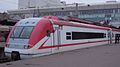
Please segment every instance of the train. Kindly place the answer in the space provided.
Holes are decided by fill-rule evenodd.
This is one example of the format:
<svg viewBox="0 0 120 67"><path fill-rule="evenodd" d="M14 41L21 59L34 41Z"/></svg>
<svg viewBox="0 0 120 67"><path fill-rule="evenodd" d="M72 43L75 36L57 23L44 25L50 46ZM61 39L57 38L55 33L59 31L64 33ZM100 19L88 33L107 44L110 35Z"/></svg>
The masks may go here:
<svg viewBox="0 0 120 67"><path fill-rule="evenodd" d="M37 57L41 56L48 55L60 52L73 50L77 49L84 48L101 45L116 43L119 43L120 37L120 30L118 29L102 26L94 25L89 21L87 21L75 19L74 18L70 20L70 17L69 20L68 20L54 16L44 16L46 17L36 18L29 18L23 19L16 23L14 27L12 28L11 32L10 32L5 45L5 54L15 60L19 60L21 59Z"/></svg>

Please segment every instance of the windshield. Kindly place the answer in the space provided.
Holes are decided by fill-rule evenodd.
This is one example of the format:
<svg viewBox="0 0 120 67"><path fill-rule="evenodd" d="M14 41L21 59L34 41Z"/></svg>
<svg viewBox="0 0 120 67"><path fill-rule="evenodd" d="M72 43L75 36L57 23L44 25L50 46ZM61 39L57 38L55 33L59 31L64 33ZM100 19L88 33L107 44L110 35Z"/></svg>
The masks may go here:
<svg viewBox="0 0 120 67"><path fill-rule="evenodd" d="M14 31L12 33L11 38L23 38L28 39L29 38L32 31L34 27L27 27L23 26L20 26L16 27Z"/></svg>

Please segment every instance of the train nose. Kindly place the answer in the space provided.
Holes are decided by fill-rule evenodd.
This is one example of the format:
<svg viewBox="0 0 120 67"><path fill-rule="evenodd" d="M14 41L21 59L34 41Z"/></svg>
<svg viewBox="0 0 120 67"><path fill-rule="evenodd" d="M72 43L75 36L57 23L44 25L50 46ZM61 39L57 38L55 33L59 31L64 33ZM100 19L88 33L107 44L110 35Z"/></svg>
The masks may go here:
<svg viewBox="0 0 120 67"><path fill-rule="evenodd" d="M16 61L16 60L20 60L21 59L20 54L20 53L16 51L12 51L11 56L11 60Z"/></svg>

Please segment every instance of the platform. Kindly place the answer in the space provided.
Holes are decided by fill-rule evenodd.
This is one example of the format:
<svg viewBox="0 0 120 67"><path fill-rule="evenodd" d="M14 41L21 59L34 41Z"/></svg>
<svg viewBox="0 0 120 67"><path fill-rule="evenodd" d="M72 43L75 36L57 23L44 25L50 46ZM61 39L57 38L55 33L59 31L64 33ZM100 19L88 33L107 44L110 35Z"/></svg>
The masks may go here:
<svg viewBox="0 0 120 67"><path fill-rule="evenodd" d="M107 45L95 47L82 49L75 50L66 52L59 53L47 56L39 57L40 58L35 58L23 60L11 62L7 62L7 63L0 64L0 67L120 67L120 44L113 44L111 45Z"/></svg>

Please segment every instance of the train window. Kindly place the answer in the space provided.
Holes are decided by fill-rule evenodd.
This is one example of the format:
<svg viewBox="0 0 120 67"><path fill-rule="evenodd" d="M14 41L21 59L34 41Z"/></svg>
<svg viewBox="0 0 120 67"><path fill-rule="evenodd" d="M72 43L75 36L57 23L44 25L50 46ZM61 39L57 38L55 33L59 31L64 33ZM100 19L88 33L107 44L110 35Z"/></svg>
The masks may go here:
<svg viewBox="0 0 120 67"><path fill-rule="evenodd" d="M106 38L106 34L104 34L104 38Z"/></svg>
<svg viewBox="0 0 120 67"><path fill-rule="evenodd" d="M29 38L31 33L33 29L33 27L28 27L18 26L20 27L16 27L14 31L12 33L11 37L14 38L24 38L28 39Z"/></svg>
<svg viewBox="0 0 120 67"><path fill-rule="evenodd" d="M32 22L33 25L35 22Z"/></svg>
<svg viewBox="0 0 120 67"><path fill-rule="evenodd" d="M71 40L71 36L66 36L67 41L68 40Z"/></svg>
<svg viewBox="0 0 120 67"><path fill-rule="evenodd" d="M90 39L101 38L105 38L104 35L104 33L97 33L85 32L72 32L72 40L85 39Z"/></svg>
<svg viewBox="0 0 120 67"><path fill-rule="evenodd" d="M33 29L33 27L24 27L23 31L21 33L20 38L29 38L31 33Z"/></svg>
<svg viewBox="0 0 120 67"><path fill-rule="evenodd" d="M18 38L19 37L21 32L22 32L23 28L24 27L16 27L12 33L11 37Z"/></svg>
<svg viewBox="0 0 120 67"><path fill-rule="evenodd" d="M66 35L71 35L71 32L67 32Z"/></svg>
<svg viewBox="0 0 120 67"><path fill-rule="evenodd" d="M28 24L30 22L25 22L25 24Z"/></svg>
<svg viewBox="0 0 120 67"><path fill-rule="evenodd" d="M72 38L71 32L66 32L66 38L67 40L71 40Z"/></svg>

